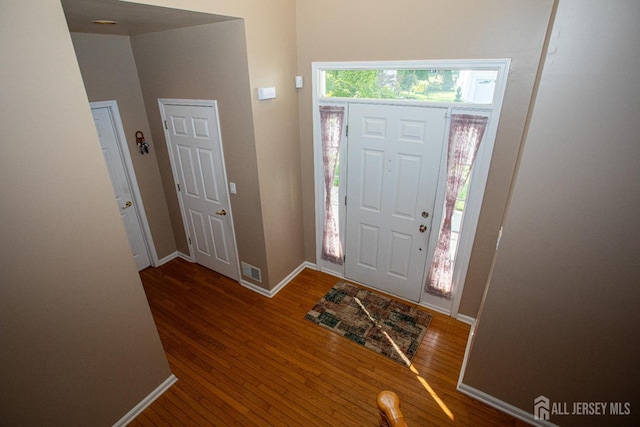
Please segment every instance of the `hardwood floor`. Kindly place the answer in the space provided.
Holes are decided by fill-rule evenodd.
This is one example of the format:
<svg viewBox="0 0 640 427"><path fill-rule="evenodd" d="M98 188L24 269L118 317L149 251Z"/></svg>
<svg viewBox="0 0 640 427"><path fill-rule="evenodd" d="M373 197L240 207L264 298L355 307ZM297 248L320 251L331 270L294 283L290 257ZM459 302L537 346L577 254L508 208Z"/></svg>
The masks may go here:
<svg viewBox="0 0 640 427"><path fill-rule="evenodd" d="M201 266L177 258L159 268L149 268L140 273L155 321L172 370L179 380L129 425L136 426L217 426L259 425L304 426L321 425L378 426L376 396L380 390L392 390L400 396L402 410L410 426L465 425L481 426L526 425L510 416L457 392L455 388L465 349L470 326L436 312L413 362L415 372L304 319L305 315L339 279L307 268L274 297L269 299ZM453 421L446 414L447 409L453 415Z"/></svg>

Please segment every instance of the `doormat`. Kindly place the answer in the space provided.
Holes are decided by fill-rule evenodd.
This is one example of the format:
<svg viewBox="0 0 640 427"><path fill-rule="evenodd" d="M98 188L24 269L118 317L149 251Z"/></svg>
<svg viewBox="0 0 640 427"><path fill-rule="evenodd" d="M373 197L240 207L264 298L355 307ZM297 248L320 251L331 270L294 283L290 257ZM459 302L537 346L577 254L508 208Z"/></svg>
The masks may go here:
<svg viewBox="0 0 640 427"><path fill-rule="evenodd" d="M402 365L409 366L433 317L431 313L384 296L379 295L354 285L339 281L307 314L305 318L367 348L387 357Z"/></svg>

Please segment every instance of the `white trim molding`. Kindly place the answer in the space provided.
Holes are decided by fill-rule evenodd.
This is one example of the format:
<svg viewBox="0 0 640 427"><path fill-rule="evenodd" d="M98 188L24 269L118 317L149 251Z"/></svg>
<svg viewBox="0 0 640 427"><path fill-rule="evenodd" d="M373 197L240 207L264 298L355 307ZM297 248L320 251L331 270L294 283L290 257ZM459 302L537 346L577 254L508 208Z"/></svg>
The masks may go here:
<svg viewBox="0 0 640 427"><path fill-rule="evenodd" d="M155 267L159 267L169 262L178 257L179 257L178 253L177 251L170 254L163 258L159 259Z"/></svg>
<svg viewBox="0 0 640 427"><path fill-rule="evenodd" d="M119 149L131 191L138 215L137 216L142 230L144 245L152 267L158 265L158 258L143 201L128 145L122 121L116 99L115 100L102 101L90 102L90 109L105 108L109 109L112 120L115 127L116 138Z"/></svg>
<svg viewBox="0 0 640 427"><path fill-rule="evenodd" d="M443 314L447 316L451 316L451 312L445 309L429 303L427 302L421 301L417 303L417 304L422 307L439 313Z"/></svg>
<svg viewBox="0 0 640 427"><path fill-rule="evenodd" d="M183 253L179 251L176 251L172 253L163 258L158 260L156 265L153 267L158 267L163 265L174 259L179 258L180 258L193 263L194 261L190 256Z"/></svg>
<svg viewBox="0 0 640 427"><path fill-rule="evenodd" d="M458 391L497 409L535 426L550 427L557 427L557 425L547 421L534 418L533 414L530 413L496 398L493 396L476 389L463 383L459 383L457 387Z"/></svg>
<svg viewBox="0 0 640 427"><path fill-rule="evenodd" d="M465 315L458 313L456 317L457 320L470 325L473 326L475 323L476 319L470 316Z"/></svg>
<svg viewBox="0 0 640 427"><path fill-rule="evenodd" d="M171 374L167 379L148 395L112 426L117 427L125 427L132 421L175 383L179 380L175 375Z"/></svg>
<svg viewBox="0 0 640 427"><path fill-rule="evenodd" d="M216 155L219 154L222 168L223 183L220 184L225 188L223 200L226 205L229 224L229 231L233 245L233 253L235 257L237 271L232 273L237 274L232 277L229 270L226 275L234 280L241 279L242 275L238 251L233 212L229 194L228 179L225 163L224 146L221 133L220 134L219 112L217 100L176 99L170 98L159 98L158 102L161 118L165 124L163 130L175 185L176 195L179 201L181 216L186 237L190 236L190 231L187 219L187 212L182 192L178 191L179 179L179 163L174 157L170 132L166 126L167 120L165 108L170 105L177 106L201 107L212 108L216 123L217 131L216 137L219 141L218 148ZM186 259L192 262L196 262L195 252ZM191 239L189 239L189 247L191 247Z"/></svg>
<svg viewBox="0 0 640 427"><path fill-rule="evenodd" d="M555 424L534 418L533 414L523 410L486 393L464 383L463 380L469 355L473 340L477 323L476 319L473 319L468 338L462 365L460 372L456 389L462 393L510 415L533 425L547 427L557 427Z"/></svg>
<svg viewBox="0 0 640 427"><path fill-rule="evenodd" d="M239 283L243 286L260 294L269 298L273 297L289 283L301 272L306 268L316 270L316 265L312 263L305 261L293 271L272 289L271 290L267 290L247 281L241 279Z"/></svg>

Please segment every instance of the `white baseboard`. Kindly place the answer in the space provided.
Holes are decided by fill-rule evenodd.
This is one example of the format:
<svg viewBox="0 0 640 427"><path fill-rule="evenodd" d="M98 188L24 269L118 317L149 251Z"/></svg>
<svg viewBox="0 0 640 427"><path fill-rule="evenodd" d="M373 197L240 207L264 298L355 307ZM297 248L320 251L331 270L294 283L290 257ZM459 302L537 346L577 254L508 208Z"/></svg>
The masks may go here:
<svg viewBox="0 0 640 427"><path fill-rule="evenodd" d="M158 260L156 265L153 267L159 267L163 265L176 258L181 258L187 261L192 262L194 262L193 261L190 256L186 255L179 251L177 251L163 258Z"/></svg>
<svg viewBox="0 0 640 427"><path fill-rule="evenodd" d="M437 306L424 302L419 302L418 305L420 306L439 313L443 314L450 317L451 313L447 310L443 309Z"/></svg>
<svg viewBox="0 0 640 427"><path fill-rule="evenodd" d="M465 315L461 314L456 315L456 319L462 322L470 325L474 325L476 319L470 316Z"/></svg>
<svg viewBox="0 0 640 427"><path fill-rule="evenodd" d="M195 263L195 260L189 255L183 253L179 251L177 251L177 257L185 260L189 262Z"/></svg>
<svg viewBox="0 0 640 427"><path fill-rule="evenodd" d="M178 380L172 373L168 378L146 397L140 402L118 421L114 425L114 427L124 427L127 425L149 406Z"/></svg>
<svg viewBox="0 0 640 427"><path fill-rule="evenodd" d="M497 409L533 425L548 427L558 427L547 421L539 420L534 418L533 414L507 403L493 396L479 390L464 383L463 380L467 365L469 355L475 333L476 324L475 319L472 321L462 365L460 372L456 389L462 393L467 395Z"/></svg>
<svg viewBox="0 0 640 427"><path fill-rule="evenodd" d="M450 311L428 303L426 302L420 302L419 305L430 310L436 311L447 316L453 317ZM474 325L476 319L470 316L464 315L458 313L455 317L455 319L462 322L470 325Z"/></svg>
<svg viewBox="0 0 640 427"><path fill-rule="evenodd" d="M322 273L333 276L340 279L344 280L348 280L343 276L345 275L329 270L322 270Z"/></svg>
<svg viewBox="0 0 640 427"><path fill-rule="evenodd" d="M177 251L163 258L158 260L156 265L153 267L159 267L178 257L178 253Z"/></svg>
<svg viewBox="0 0 640 427"><path fill-rule="evenodd" d="M271 298L275 295L298 275L303 269L308 268L315 269L315 265L311 263L305 261L293 271L272 289L271 290L267 290L247 281L241 279L239 283L244 286L266 297Z"/></svg>
<svg viewBox="0 0 640 427"><path fill-rule="evenodd" d="M305 268L308 268L313 270L317 270L317 266L316 264L311 262L306 261L301 265Z"/></svg>
<svg viewBox="0 0 640 427"><path fill-rule="evenodd" d="M511 415L532 425L546 427L557 427L557 425L548 421L536 419L532 414L483 392L463 383L458 383L457 390L471 397L480 401L501 411Z"/></svg>

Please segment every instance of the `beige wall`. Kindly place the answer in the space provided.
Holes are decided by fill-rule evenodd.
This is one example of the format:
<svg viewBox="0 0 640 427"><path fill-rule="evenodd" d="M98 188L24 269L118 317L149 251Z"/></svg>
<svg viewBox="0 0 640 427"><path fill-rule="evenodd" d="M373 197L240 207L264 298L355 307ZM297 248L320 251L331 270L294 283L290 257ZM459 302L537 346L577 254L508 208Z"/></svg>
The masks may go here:
<svg viewBox="0 0 640 427"><path fill-rule="evenodd" d="M254 148L242 154L248 158L251 167L251 157L255 155L255 171L242 171L237 166L241 164L247 170L247 163L238 155L236 164L228 158L227 168L235 167L237 175L257 173L258 186L238 187L238 196L243 190L259 196L233 212L236 219L240 211L248 221L236 225L236 233L246 235L245 243L238 242L239 251L252 255L241 259L262 268L263 278L262 286L270 290L304 261L300 158L298 115L298 101L294 84L296 72L296 21L294 0L271 0L258 2L250 0L222 0L214 3L206 0L146 0L138 3L169 7L242 18L245 27L246 55L249 79L249 99L251 103L252 123L246 123L249 115L235 117L237 122L244 120L245 126L253 126ZM276 86L277 99L268 101L257 101L257 89L264 86ZM176 217L175 201L167 194L172 219ZM184 247L183 239L174 226L179 248ZM153 128L154 115L149 111L149 119ZM139 69L144 87L143 70ZM227 143L223 133L223 145ZM260 228L264 229L262 233L256 232ZM200 58L205 62L212 59ZM236 96L246 96L244 92ZM259 251L264 259L260 260Z"/></svg>
<svg viewBox="0 0 640 427"><path fill-rule="evenodd" d="M0 233L2 281L0 285L0 412L3 425L112 425L169 376L170 372L132 257L110 184L72 45L60 3L31 0L3 1L0 17L0 126L3 130L0 164Z"/></svg>
<svg viewBox="0 0 640 427"><path fill-rule="evenodd" d="M112 100L117 101L130 153L156 251L159 259L172 255L176 250L176 244L156 156L156 143L151 134L129 37L124 36L72 33L72 39L88 97L90 102ZM142 131L151 148L149 154L141 155L137 147L135 136L137 131ZM165 140L158 140L161 145ZM183 229L181 222L178 226Z"/></svg>
<svg viewBox="0 0 640 427"><path fill-rule="evenodd" d="M637 20L640 12L635 2L562 1L505 228L505 232L465 373L464 383L530 412L532 398L542 393L556 400L630 400L637 395L637 365L631 345L638 339L638 271L639 157L635 124L640 96L633 71L639 66ZM170 374L157 336L112 195L71 42L59 3L30 0L4 1L0 18L2 155L0 159L0 213L3 279L0 302L0 412L6 424L111 425ZM251 180L247 217L259 214L263 235L253 236L267 271L266 287L271 287L298 265L304 252L309 261L315 260L312 166L310 69L312 61L382 60L509 57L513 60L499 133L461 309L461 313L474 316L483 291L518 152L552 2L499 0L477 4L471 0L447 1L382 3L373 8L366 1L220 0L155 0L145 2L244 18L249 94L233 112L246 121L250 101L255 154L255 171L234 178ZM266 103L255 100L258 86L277 86L278 99ZM291 80L296 73L305 75L307 86L296 95ZM238 167L246 153L239 149L231 163ZM306 232L303 249L301 208ZM162 145L154 134L154 146Z"/></svg>
<svg viewBox="0 0 640 427"><path fill-rule="evenodd" d="M280 0L268 2L250 2L243 14L246 23L249 70L251 82L255 133L261 196L269 271L270 289L304 262L304 240L297 91L295 87L296 63L296 4L294 0ZM269 101L257 101L257 87L276 86L277 99Z"/></svg>
<svg viewBox="0 0 640 427"><path fill-rule="evenodd" d="M160 168L165 186L178 245L182 252L189 253L185 238L184 228L175 189L158 103L158 98L203 99L217 100L228 181L237 183L237 195L230 195L240 259L267 271L260 191L252 117L243 20L235 20L212 24L133 36L131 40L154 139L161 142L156 147Z"/></svg>
<svg viewBox="0 0 640 427"><path fill-rule="evenodd" d="M570 405L580 401L631 402L632 417L605 417L555 416L550 421L562 425L640 425L639 377L637 350L640 339L640 262L640 167L637 121L640 114L640 88L637 77L640 60L639 3L630 1L560 0L532 118L504 227L504 232L470 353L463 383L529 412L533 411L533 399L540 395Z"/></svg>
<svg viewBox="0 0 640 427"><path fill-rule="evenodd" d="M356 0L345 2L337 0L297 1L298 51L298 69L308 83L299 95L301 132L306 259L315 262L315 251L311 91L311 63L317 61L354 61L511 58L512 64L490 172L459 313L475 317L486 281L518 152L553 1L521 1L501 0L486 2L463 0L453 2L444 0L422 1L376 2L374 8L368 0Z"/></svg>

